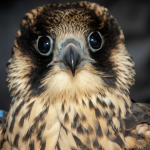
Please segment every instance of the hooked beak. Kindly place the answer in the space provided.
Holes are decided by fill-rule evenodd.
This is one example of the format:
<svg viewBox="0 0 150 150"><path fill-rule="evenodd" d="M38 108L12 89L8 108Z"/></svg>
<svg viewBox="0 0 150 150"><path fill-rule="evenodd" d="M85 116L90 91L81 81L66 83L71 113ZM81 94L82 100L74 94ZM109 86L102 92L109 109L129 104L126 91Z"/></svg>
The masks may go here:
<svg viewBox="0 0 150 150"><path fill-rule="evenodd" d="M54 60L48 65L53 65L57 64L58 65L64 70L69 70L71 71L73 76L75 76L75 74L76 70L81 69L87 61L88 62L96 62L82 49L80 49L78 45L71 42L69 43L67 43L62 51L57 54L54 58Z"/></svg>
<svg viewBox="0 0 150 150"><path fill-rule="evenodd" d="M79 62L80 62L81 54L78 52L77 47L76 48L73 44L69 44L66 48L66 53L65 53L63 58L65 59L63 59L65 64L71 69L73 77L75 75L75 71L77 66L78 66Z"/></svg>

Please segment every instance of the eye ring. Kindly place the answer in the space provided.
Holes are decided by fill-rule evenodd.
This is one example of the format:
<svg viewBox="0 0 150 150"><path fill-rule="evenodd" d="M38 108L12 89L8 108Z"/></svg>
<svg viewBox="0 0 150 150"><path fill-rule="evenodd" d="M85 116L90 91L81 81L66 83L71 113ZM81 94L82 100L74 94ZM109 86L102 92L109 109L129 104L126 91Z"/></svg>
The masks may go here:
<svg viewBox="0 0 150 150"><path fill-rule="evenodd" d="M96 31L96 32L91 32L88 37L88 41L90 49L93 51L91 52L96 52L102 48L104 43L104 41L103 37L100 32ZM100 44L99 48L93 48L91 45L91 40L90 42L92 34L96 34L97 33L98 37L99 35L101 42L100 40ZM97 45L97 47L98 47L98 46Z"/></svg>
<svg viewBox="0 0 150 150"><path fill-rule="evenodd" d="M50 36L38 36L37 41L36 41L36 48L39 54L43 56L49 56L52 50L52 47L53 47L53 41L52 38ZM39 42L40 42L41 38L45 38L46 39L46 38L49 39L49 45L48 45L48 49L47 50L49 51L45 53L43 52L43 53L39 50ZM48 43L45 43L48 44ZM44 45L47 46L47 45ZM48 41L47 42L48 42Z"/></svg>

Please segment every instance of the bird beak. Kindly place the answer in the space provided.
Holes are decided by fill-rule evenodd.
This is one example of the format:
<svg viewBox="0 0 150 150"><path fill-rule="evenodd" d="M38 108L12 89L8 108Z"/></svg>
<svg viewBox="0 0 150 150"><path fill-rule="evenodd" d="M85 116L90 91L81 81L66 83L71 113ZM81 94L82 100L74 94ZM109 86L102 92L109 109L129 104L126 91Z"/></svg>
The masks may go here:
<svg viewBox="0 0 150 150"><path fill-rule="evenodd" d="M55 65L55 64L60 66L63 70L69 70L71 71L73 76L75 76L75 74L76 70L81 69L87 61L90 62L95 62L88 54L79 48L79 47L72 43L70 43L66 45L64 49L55 56L54 59L49 65Z"/></svg>
<svg viewBox="0 0 150 150"><path fill-rule="evenodd" d="M82 55L81 54L75 45L71 44L68 44L68 45L65 50L67 52L64 53L62 61L65 63L63 64L65 64L71 69L73 77L75 74L75 72L76 68L81 60Z"/></svg>

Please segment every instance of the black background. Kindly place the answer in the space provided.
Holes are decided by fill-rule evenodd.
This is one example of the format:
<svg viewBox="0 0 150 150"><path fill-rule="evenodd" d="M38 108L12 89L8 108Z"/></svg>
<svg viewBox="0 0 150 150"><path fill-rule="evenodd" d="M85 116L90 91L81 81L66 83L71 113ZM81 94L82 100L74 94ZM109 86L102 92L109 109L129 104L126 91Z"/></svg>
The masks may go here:
<svg viewBox="0 0 150 150"><path fill-rule="evenodd" d="M132 56L135 62L136 73L136 84L132 87L131 92L131 98L139 102L150 102L150 1L146 1L144 0L140 1L134 0L126 0L122 1L118 0L92 0L92 2L96 2L103 6L107 7L113 15L117 20L119 24L122 28L124 32L126 40L126 46L129 52ZM29 12L32 9L45 4L62 3L70 2L72 1L64 0L63 1L57 0L28 0L23 1L19 0L1 0L0 3L0 109L8 110L11 99L8 90L6 82L6 64L9 58L10 58L11 50L12 49L15 36L19 28L21 20L25 13Z"/></svg>

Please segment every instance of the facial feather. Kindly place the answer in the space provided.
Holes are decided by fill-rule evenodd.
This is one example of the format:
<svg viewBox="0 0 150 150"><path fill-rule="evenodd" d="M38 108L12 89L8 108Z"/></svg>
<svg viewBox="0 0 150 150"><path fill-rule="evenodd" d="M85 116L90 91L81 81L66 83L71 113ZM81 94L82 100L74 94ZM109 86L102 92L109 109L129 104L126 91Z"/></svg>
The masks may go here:
<svg viewBox="0 0 150 150"><path fill-rule="evenodd" d="M8 135L9 144L13 147L25 149L63 149L69 150L74 149L110 149L114 150L121 149L125 147L124 141L129 139L124 139L123 125L121 119L125 119L128 111L130 113L131 102L129 96L129 89L134 83L134 78L135 74L133 61L124 44L124 36L122 31L117 22L107 9L94 3L86 2L79 2L77 3L71 3L55 5L46 5L33 10L25 15L22 20L20 29L17 34L12 53L12 56L8 63L7 70L8 75L7 79L8 85L11 95L14 99L11 104L11 108L7 120L7 130L4 135L6 141ZM84 44L84 52L95 62L86 62L83 67L77 70L74 77L69 70L64 70L59 65L47 66L55 57L59 53L58 45L62 42L70 38L75 39L75 42ZM37 40L39 36L48 36L53 39L52 52L47 56L40 55L36 48ZM103 38L104 43L101 49L95 52L90 49L88 41L88 37L91 32L100 32ZM2 146L6 149L5 145Z"/></svg>

